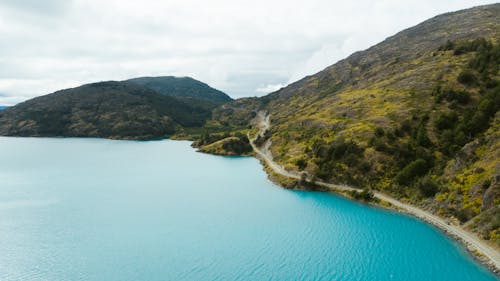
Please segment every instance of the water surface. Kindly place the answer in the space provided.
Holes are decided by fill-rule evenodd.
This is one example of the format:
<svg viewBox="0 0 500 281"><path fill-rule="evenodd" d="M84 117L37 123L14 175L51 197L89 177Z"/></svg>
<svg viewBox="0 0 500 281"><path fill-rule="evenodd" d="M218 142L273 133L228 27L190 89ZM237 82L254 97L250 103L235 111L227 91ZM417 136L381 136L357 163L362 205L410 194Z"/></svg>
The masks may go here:
<svg viewBox="0 0 500 281"><path fill-rule="evenodd" d="M330 194L284 190L270 183L257 160L245 157L220 157L197 153L189 146L189 142L167 141L140 142L85 139L0 138L0 280L407 280L498 280L470 257L461 247L432 227L412 218L349 201Z"/></svg>

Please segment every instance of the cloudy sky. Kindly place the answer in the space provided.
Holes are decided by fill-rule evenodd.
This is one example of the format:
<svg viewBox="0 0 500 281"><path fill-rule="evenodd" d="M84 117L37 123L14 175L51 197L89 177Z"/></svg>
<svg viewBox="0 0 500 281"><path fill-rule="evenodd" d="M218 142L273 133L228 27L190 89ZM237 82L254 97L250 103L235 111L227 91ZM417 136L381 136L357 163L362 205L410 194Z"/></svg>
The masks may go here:
<svg viewBox="0 0 500 281"><path fill-rule="evenodd" d="M245 96L259 96L320 70L355 51L365 49L402 29L412 26L426 19L441 13L496 2L476 0L360 0L356 1L318 0L254 0L250 1L236 0L166 0L162 1L146 0L0 0L0 105L11 105L35 96L46 94L59 89L78 86L85 83L107 80L121 80L134 77L167 75L190 76L224 91L235 98Z"/></svg>

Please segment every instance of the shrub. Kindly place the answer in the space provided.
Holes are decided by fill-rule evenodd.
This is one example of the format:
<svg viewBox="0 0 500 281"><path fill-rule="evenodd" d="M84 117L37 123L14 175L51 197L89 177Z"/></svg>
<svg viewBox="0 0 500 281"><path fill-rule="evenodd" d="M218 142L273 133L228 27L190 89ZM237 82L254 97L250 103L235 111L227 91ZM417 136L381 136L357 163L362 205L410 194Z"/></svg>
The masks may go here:
<svg viewBox="0 0 500 281"><path fill-rule="evenodd" d="M376 137L380 137L384 136L385 132L383 128L379 127L378 126L375 130L375 135Z"/></svg>
<svg viewBox="0 0 500 281"><path fill-rule="evenodd" d="M401 124L400 131L403 133L401 134L408 133L410 132L412 127L411 125L411 121L409 120L404 120Z"/></svg>
<svg viewBox="0 0 500 281"><path fill-rule="evenodd" d="M315 140L311 148L312 156L317 167L314 175L318 178L325 180L329 180L333 179L351 184L359 184L360 172L363 166L363 156L364 148L361 147L353 141L340 138L332 142L328 143L322 140Z"/></svg>
<svg viewBox="0 0 500 281"><path fill-rule="evenodd" d="M421 146L426 147L432 144L429 138L428 138L426 130L424 126L422 125L418 128L417 132L415 140L416 140L416 144Z"/></svg>
<svg viewBox="0 0 500 281"><path fill-rule="evenodd" d="M396 181L401 185L406 185L410 184L412 180L419 176L423 175L427 172L428 168L428 164L426 160L419 158L409 164L398 173L396 177Z"/></svg>
<svg viewBox="0 0 500 281"><path fill-rule="evenodd" d="M457 80L460 83L464 85L469 86L473 85L477 83L477 79L474 74L470 71L469 70L465 70L458 75Z"/></svg>
<svg viewBox="0 0 500 281"><path fill-rule="evenodd" d="M444 89L438 88L438 89L436 93L436 102L440 102L444 99L450 102L456 101L457 102L461 104L465 104L469 102L470 100L470 96L467 92L463 91L455 91L451 89Z"/></svg>
<svg viewBox="0 0 500 281"><path fill-rule="evenodd" d="M374 147L376 151L382 152L386 152L386 153L390 152L390 148L389 147L384 140L385 139L379 138L377 138L373 137L375 138L370 139L369 144L370 146Z"/></svg>
<svg viewBox="0 0 500 281"><path fill-rule="evenodd" d="M474 69L481 73L486 73L490 71L494 73L500 63L500 45L493 46L490 42L478 49L478 53L469 63L469 67Z"/></svg>
<svg viewBox="0 0 500 281"><path fill-rule="evenodd" d="M455 215L461 223L465 223L469 219L466 210L456 210L454 213Z"/></svg>
<svg viewBox="0 0 500 281"><path fill-rule="evenodd" d="M442 130L454 128L458 120L458 116L455 112L451 112L449 113L441 113L437 118L435 121L435 125L437 129Z"/></svg>
<svg viewBox="0 0 500 281"><path fill-rule="evenodd" d="M417 188L419 189L420 193L423 197L432 197L438 192L439 188L437 184L433 181L427 177L425 177L420 180L419 180L417 184Z"/></svg>
<svg viewBox="0 0 500 281"><path fill-rule="evenodd" d="M297 160L296 161L295 163L299 170L304 170L306 168L307 164L307 163L306 159L302 158L301 158Z"/></svg>

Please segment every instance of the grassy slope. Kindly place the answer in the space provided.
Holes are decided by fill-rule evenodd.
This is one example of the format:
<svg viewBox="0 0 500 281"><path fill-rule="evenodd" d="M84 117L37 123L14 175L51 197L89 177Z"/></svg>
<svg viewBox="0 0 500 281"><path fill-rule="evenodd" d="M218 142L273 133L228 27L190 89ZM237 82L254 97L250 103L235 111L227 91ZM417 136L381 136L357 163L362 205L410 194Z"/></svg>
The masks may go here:
<svg viewBox="0 0 500 281"><path fill-rule="evenodd" d="M435 125L444 113L457 113L457 123L463 123L467 112L474 112L486 91L499 91L486 86L486 79L499 80L498 65L492 67L485 75L475 69L471 70L480 82L466 86L456 78L469 67L469 62L478 56L478 50L456 55L453 49L440 49L449 39L457 44L482 37L497 45L500 40L500 3L442 15L406 30L365 51L356 53L319 73L305 78L279 91L262 98L241 100L227 104L215 111L212 124L221 124L227 127L243 128L260 108L271 112L271 148L276 161L289 169L306 171L311 175L333 182L350 184L384 191L402 199L413 202L440 214L455 217L500 246L498 214L500 169L498 165L499 153L498 114L489 120L491 128L455 141L446 140L461 130L440 130ZM457 92L466 92L470 99L464 103L452 99L437 100L437 96L443 94L435 89L439 86ZM403 169L417 174L406 178L401 175Z"/></svg>

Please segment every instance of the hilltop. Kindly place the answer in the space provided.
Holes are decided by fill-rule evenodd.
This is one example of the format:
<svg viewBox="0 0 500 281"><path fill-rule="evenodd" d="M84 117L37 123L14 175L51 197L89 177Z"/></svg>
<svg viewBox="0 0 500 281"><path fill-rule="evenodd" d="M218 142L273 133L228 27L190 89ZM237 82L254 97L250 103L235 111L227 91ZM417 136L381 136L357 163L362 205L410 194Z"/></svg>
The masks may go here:
<svg viewBox="0 0 500 281"><path fill-rule="evenodd" d="M217 91L200 82L189 78L188 82L195 85L193 89L185 84L179 88L175 82L168 95L137 83L112 81L93 83L70 89L58 91L54 93L29 100L4 110L0 111L0 135L16 136L75 137L96 137L120 139L157 139L182 134L187 131L202 127L207 119L211 117L211 109L221 103L221 99L228 99L227 95ZM165 79L161 76L159 79L149 78L162 83L165 87L172 78ZM183 77L180 81L186 81Z"/></svg>
<svg viewBox="0 0 500 281"><path fill-rule="evenodd" d="M195 103L208 109L212 109L219 105L220 105L233 100L228 95L200 81L187 77L161 76L163 77L143 77L130 79L125 81L138 84L153 90L164 95L173 97L192 104Z"/></svg>

